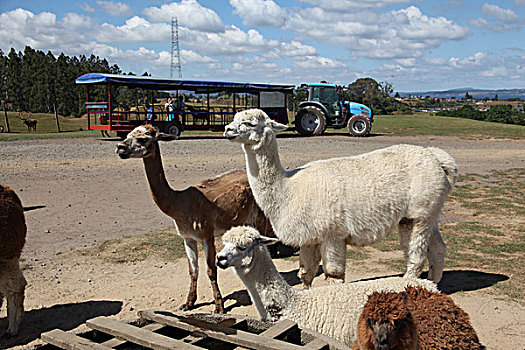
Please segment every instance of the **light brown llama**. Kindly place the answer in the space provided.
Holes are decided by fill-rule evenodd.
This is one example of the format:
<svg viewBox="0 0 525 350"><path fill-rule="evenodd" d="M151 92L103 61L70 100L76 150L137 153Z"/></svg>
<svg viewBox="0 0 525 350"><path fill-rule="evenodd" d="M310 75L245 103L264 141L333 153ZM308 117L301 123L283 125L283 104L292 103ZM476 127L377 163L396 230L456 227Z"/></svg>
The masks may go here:
<svg viewBox="0 0 525 350"><path fill-rule="evenodd" d="M430 291L424 288L408 286L405 291L396 293L376 292L369 296L368 302L364 307L359 319L357 329L357 339L353 346L353 350L439 350L466 349L473 350L485 348L480 344L477 334L470 323L468 314L455 304L452 299L447 295Z"/></svg>
<svg viewBox="0 0 525 350"><path fill-rule="evenodd" d="M31 132L32 129L36 133L37 121L36 119L32 119L26 118L22 116L22 112L19 112L19 117L28 128L28 132ZM33 113L29 113L29 117L31 117Z"/></svg>
<svg viewBox="0 0 525 350"><path fill-rule="evenodd" d="M24 313L24 291L27 283L20 269L19 260L25 242L26 232L27 231L22 203L16 193L8 187L0 185L0 305L1 307L4 296L7 300L7 315L9 326L8 324L7 335L16 335Z"/></svg>
<svg viewBox="0 0 525 350"><path fill-rule="evenodd" d="M227 230L234 226L244 225L253 219L262 233L273 234L267 231L270 226L261 210L256 205L245 170L233 170L218 176L182 190L175 190L171 188L165 176L158 141L169 141L176 140L176 136L160 133L152 125L144 125L136 128L128 134L127 138L117 146L116 152L122 159L133 158L142 158L151 192L154 201L163 212L174 220L176 231L184 240L186 254L188 259L191 282L186 303L182 305L181 309L188 310L193 308L197 298L198 256L197 243L202 243L205 251L208 270L207 271L212 287L215 301L215 312L223 313L223 302L217 282L217 275L215 238L222 235Z"/></svg>

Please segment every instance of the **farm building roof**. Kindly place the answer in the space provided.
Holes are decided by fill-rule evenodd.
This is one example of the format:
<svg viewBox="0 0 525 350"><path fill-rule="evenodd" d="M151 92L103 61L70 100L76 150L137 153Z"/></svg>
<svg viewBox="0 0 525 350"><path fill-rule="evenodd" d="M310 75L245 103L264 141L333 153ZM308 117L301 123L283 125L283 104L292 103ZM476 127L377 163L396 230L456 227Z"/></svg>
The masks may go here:
<svg viewBox="0 0 525 350"><path fill-rule="evenodd" d="M76 79L76 84L104 84L110 82L114 84L142 88L160 90L188 90L198 92L209 92L226 90L243 92L258 91L271 91L292 92L295 86L290 84L274 84L252 83L240 83L232 82L210 81L185 80L144 76L121 75L101 73L89 73L81 76Z"/></svg>

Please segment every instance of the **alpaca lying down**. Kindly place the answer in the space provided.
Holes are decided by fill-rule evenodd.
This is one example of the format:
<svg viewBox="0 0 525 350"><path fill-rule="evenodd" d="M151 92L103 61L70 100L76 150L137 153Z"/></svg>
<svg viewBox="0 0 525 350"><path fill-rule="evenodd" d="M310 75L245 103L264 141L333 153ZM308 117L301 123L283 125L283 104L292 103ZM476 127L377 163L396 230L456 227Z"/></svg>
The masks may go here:
<svg viewBox="0 0 525 350"><path fill-rule="evenodd" d="M298 290L291 288L278 272L265 246L274 243L278 239L261 236L257 230L251 227L243 226L233 228L226 232L222 239L225 247L217 254L217 265L221 268L233 267L236 273L244 283L261 319L274 321L283 318L289 319L297 323L301 327L307 328L337 339L350 347L355 339L358 319L369 295L376 291L403 291L407 285L420 286L432 291L437 291L436 286L433 281L396 277L340 284L335 284L303 290Z"/></svg>

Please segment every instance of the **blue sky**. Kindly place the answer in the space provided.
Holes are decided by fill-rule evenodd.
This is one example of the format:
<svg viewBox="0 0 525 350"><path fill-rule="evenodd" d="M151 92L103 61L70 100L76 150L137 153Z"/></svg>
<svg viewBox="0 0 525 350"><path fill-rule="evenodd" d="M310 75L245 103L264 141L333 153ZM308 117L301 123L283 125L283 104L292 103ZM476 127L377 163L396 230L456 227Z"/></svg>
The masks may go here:
<svg viewBox="0 0 525 350"><path fill-rule="evenodd" d="M412 1L402 0L182 0L175 1L151 0L116 1L98 0L70 1L45 0L0 0L0 49L6 54L12 47L20 51L27 45L39 50L68 55L96 55L107 58L110 64L117 64L123 71L141 74L146 71L155 76L170 76L171 17L178 19L182 71L183 79L194 79L260 82L310 83L322 80L346 85L364 76L392 83L396 91L414 91L441 90L464 87L487 88L525 88L525 0L489 1L445 0Z"/></svg>

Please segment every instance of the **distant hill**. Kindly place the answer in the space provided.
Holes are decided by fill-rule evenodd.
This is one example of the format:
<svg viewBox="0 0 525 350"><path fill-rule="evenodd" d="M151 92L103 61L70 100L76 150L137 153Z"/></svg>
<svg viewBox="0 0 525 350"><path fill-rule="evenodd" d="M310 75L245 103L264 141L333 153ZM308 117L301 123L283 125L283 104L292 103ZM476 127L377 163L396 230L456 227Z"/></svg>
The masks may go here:
<svg viewBox="0 0 525 350"><path fill-rule="evenodd" d="M493 90L485 89L463 88L460 88L443 91L405 92L399 92L400 97L406 97L410 96L417 97L419 96L424 97L429 96L433 98L449 98L454 97L458 99L465 97L466 91L474 98L480 98L478 99L488 98L493 99L498 94L498 99L502 100L512 98L519 98L525 100L525 89L505 89Z"/></svg>

